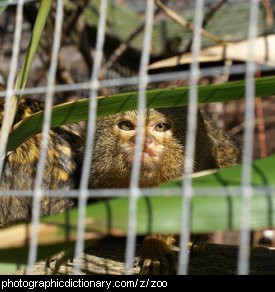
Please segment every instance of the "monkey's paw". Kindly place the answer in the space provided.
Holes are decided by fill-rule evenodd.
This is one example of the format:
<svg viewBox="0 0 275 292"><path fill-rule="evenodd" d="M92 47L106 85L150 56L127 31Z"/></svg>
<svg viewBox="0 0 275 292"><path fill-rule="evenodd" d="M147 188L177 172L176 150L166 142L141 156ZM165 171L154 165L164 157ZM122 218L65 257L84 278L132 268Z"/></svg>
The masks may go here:
<svg viewBox="0 0 275 292"><path fill-rule="evenodd" d="M158 238L150 237L144 239L141 249L139 261L140 271L140 275L170 275L175 274L176 269L175 258L175 253L172 249L172 246L167 244L166 242Z"/></svg>
<svg viewBox="0 0 275 292"><path fill-rule="evenodd" d="M208 239L209 241L210 235L208 234L198 234L191 237L192 242L190 248L191 256L195 256L200 255L204 253L205 253L206 246Z"/></svg>

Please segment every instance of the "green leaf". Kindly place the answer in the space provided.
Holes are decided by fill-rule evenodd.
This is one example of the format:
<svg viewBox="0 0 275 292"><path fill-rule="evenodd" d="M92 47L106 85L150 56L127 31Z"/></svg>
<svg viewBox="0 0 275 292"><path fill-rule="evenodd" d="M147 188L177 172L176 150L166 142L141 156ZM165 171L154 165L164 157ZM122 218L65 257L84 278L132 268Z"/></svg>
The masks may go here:
<svg viewBox="0 0 275 292"><path fill-rule="evenodd" d="M199 87L199 102L204 103L237 100L243 98L245 94L245 81L236 81L222 84L203 86ZM181 87L171 89L147 91L147 108L156 108L177 107L187 105L188 101L188 87ZM69 124L88 119L88 108L89 100L85 99L80 101L63 104L53 107L51 128L65 124ZM30 137L41 132L43 120L43 113L39 112L27 118L15 126L14 131L10 134L7 148L10 152ZM102 98L98 100L98 107L97 116L99 117L129 110L134 110L137 106L137 92L132 92L128 93L119 94L106 98ZM256 96L269 96L275 94L275 76L256 79Z"/></svg>
<svg viewBox="0 0 275 292"><path fill-rule="evenodd" d="M211 232L215 230L226 230L239 229L240 225L241 192L239 188L235 189L228 189L225 196L225 186L230 186L234 185L239 187L241 183L241 166L236 166L217 171L216 173L206 176L195 178L193 182L197 195L192 198L191 228L193 233L200 232ZM138 202L137 223L137 234L142 235L150 233L179 233L181 229L181 208L182 204L180 182L174 182L157 189L159 196L141 197ZM275 212L271 212L275 207L275 194L261 187L271 186L275 186L274 166L275 162L275 155L264 159L255 161L252 174L252 185L258 188L251 200L251 219L250 226L253 230L275 226ZM129 198L122 198L106 200L87 206L86 228L92 231L107 232L123 234L127 234L129 212L128 214ZM42 222L46 223L57 224L61 226L65 224L67 218L69 218L72 234L75 235L77 224L77 219L78 209L69 210L69 215L61 214L42 218ZM166 187L173 188L170 192L171 196L161 196L161 194L166 192ZM208 190L207 194L202 194L202 187ZM215 193L210 192L215 189Z"/></svg>
<svg viewBox="0 0 275 292"><path fill-rule="evenodd" d="M44 30L45 24L51 7L52 1L53 0L42 0L39 9L35 24L32 33L31 39L28 46L27 52L22 68L19 73L16 84L16 89L22 89L25 87L29 74L33 61L39 45L42 34Z"/></svg>
<svg viewBox="0 0 275 292"><path fill-rule="evenodd" d="M17 77L15 84L15 89L19 90L20 89L24 89L30 72L31 66L33 62L40 40L45 24L51 5L52 0L41 0L40 6L33 30L30 42L27 51L27 53L24 59L22 68ZM10 107L9 114L4 117L3 123L5 126L6 131L1 137L1 143L6 144L7 135L12 127L20 99L20 95L14 95L10 96L9 103Z"/></svg>

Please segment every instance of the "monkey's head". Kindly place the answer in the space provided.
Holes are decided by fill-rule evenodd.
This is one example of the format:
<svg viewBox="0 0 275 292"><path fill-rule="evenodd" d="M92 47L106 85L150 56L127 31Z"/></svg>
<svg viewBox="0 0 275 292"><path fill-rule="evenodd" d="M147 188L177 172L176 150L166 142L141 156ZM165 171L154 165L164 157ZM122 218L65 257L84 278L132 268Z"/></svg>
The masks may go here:
<svg viewBox="0 0 275 292"><path fill-rule="evenodd" d="M174 178L181 176L183 171L184 151L186 128L186 108L172 108L170 109L150 109L146 110L146 115L144 133L144 141L141 160L140 187L149 187L154 186ZM130 111L105 117L98 120L97 125L96 138L91 175L91 187L128 187L134 160L135 143L137 131L137 111Z"/></svg>

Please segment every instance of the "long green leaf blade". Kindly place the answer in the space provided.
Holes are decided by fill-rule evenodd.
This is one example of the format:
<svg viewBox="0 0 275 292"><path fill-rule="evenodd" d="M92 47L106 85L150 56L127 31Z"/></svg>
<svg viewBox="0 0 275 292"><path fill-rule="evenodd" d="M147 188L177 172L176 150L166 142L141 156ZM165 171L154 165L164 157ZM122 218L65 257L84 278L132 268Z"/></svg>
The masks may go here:
<svg viewBox="0 0 275 292"><path fill-rule="evenodd" d="M241 166L236 166L217 171L216 173L206 176L194 179L194 185L198 195L193 197L192 202L191 226L192 232L211 232L215 230L237 230L240 226L240 213L241 199L238 192L228 189L226 195L224 193L224 187L233 185L239 187L241 182ZM141 197L138 202L137 229L137 234L158 233L178 233L181 229L180 223L181 213L181 190L180 183L176 182L165 185L171 189L171 196L161 196L161 192L165 189L158 188L160 196ZM265 189L266 186L275 187L274 165L275 163L275 155L264 159L255 161L252 174L252 182L253 186L258 187L251 201L251 229L257 229L275 226L275 193L272 193L271 189ZM94 231L127 234L128 211L129 197L101 201L87 207L87 228ZM65 224L65 214L61 214L53 216L42 218L42 222L61 224ZM77 208L69 211L71 230L76 230L77 224ZM202 187L209 190L207 194L200 193ZM215 189L218 190L215 194L210 191Z"/></svg>
<svg viewBox="0 0 275 292"><path fill-rule="evenodd" d="M19 73L16 84L16 89L22 89L25 87L33 61L39 45L42 34L43 33L47 18L51 7L52 1L53 0L42 0L40 6L34 27L32 33L31 39L28 46L27 52L22 68Z"/></svg>
<svg viewBox="0 0 275 292"><path fill-rule="evenodd" d="M236 81L222 84L203 86L199 87L199 103L218 102L242 99L245 94L245 85L244 81ZM187 105L188 99L188 87L181 87L172 89L160 90L152 90L147 92L147 108L154 108L177 107ZM88 99L78 101L59 105L53 108L52 115L52 120L51 127L57 127L63 124L69 124L88 119ZM98 107L97 116L99 117L129 110L134 110L137 106L137 92L119 94L106 98L98 99ZM9 136L8 147L8 151L12 151L28 138L40 132L42 128L43 113L39 112L21 122ZM256 96L269 96L275 94L275 76L256 79L255 83L256 89Z"/></svg>

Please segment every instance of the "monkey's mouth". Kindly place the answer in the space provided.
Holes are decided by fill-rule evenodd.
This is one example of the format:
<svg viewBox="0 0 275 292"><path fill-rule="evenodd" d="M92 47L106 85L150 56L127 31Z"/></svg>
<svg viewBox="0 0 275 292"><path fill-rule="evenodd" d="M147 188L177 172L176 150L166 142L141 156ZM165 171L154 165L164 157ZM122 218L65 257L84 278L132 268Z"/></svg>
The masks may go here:
<svg viewBox="0 0 275 292"><path fill-rule="evenodd" d="M141 161L142 168L143 167L152 167L156 165L159 160L159 156L150 154L146 152L142 152Z"/></svg>
<svg viewBox="0 0 275 292"><path fill-rule="evenodd" d="M155 153L146 151L142 151L141 156L141 167L146 169L156 167L160 159L159 155L158 155ZM132 152L126 156L126 160L132 167L134 163L134 153Z"/></svg>

